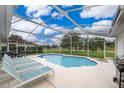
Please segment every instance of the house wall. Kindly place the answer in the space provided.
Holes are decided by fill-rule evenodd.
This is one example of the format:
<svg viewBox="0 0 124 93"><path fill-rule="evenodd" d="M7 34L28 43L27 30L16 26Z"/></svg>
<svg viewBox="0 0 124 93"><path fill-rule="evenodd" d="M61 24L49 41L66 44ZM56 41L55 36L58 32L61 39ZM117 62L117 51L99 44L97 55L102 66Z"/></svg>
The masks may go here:
<svg viewBox="0 0 124 93"><path fill-rule="evenodd" d="M116 54L115 52L116 56L124 56L124 11L120 11L120 13L117 19L116 20L116 24L115 22L114 29L112 35L112 36L116 37L115 48L115 50ZM118 80L120 77L120 73L117 69L116 72L116 76ZM122 77L121 77L123 81L124 79L124 73L122 73Z"/></svg>
<svg viewBox="0 0 124 93"><path fill-rule="evenodd" d="M115 46L117 46L115 48L116 52L116 56L124 56L124 28L123 31L120 32L116 37L116 42ZM119 78L120 77L120 73L117 69L116 71L116 77ZM124 73L122 73L122 80L124 80Z"/></svg>
<svg viewBox="0 0 124 93"><path fill-rule="evenodd" d="M12 13L13 9L13 6L7 5L9 6L3 5L1 5L0 8L0 40L3 41L1 40L5 41L7 38L9 34L11 26L11 21L12 15L13 11Z"/></svg>
<svg viewBox="0 0 124 93"><path fill-rule="evenodd" d="M117 56L122 55L124 55L124 31L120 31L122 32L118 34L116 38L116 54Z"/></svg>
<svg viewBox="0 0 124 93"><path fill-rule="evenodd" d="M119 32L116 36L116 51L115 49L116 52L117 57L119 55L124 55L124 22L123 22L118 29L117 33L118 32Z"/></svg>

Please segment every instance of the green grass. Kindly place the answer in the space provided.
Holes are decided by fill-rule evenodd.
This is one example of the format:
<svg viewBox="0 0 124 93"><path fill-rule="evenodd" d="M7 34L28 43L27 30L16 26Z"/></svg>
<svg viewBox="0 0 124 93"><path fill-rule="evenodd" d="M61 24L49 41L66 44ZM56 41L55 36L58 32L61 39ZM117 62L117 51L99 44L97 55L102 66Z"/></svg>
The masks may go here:
<svg viewBox="0 0 124 93"><path fill-rule="evenodd" d="M79 50L77 51L72 51L73 56L74 55L87 56L87 51L85 51L81 50L83 51Z"/></svg>
<svg viewBox="0 0 124 93"><path fill-rule="evenodd" d="M89 54L90 57L100 58L104 58L104 51L90 51ZM72 55L86 56L87 56L87 51L83 50L79 50L77 51L72 51ZM114 51L106 51L106 57L114 58L115 54ZM60 51L55 49L47 49L46 52L44 50L43 53L60 53ZM71 54L70 50L61 50L62 55L63 54L67 54L70 55Z"/></svg>
<svg viewBox="0 0 124 93"><path fill-rule="evenodd" d="M114 51L110 52L107 51L106 54L107 58L108 57L114 58L115 56L115 52Z"/></svg>

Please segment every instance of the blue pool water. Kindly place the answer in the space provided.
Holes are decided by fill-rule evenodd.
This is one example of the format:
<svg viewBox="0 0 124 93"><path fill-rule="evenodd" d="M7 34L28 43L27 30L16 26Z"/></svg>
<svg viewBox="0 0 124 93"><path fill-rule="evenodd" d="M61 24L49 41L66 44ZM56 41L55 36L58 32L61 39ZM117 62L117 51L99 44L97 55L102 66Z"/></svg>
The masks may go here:
<svg viewBox="0 0 124 93"><path fill-rule="evenodd" d="M66 67L75 67L88 66L93 66L97 65L97 63L88 59L89 58L79 57L73 56L69 56L58 54L45 54L40 56L43 58L44 58L53 63L56 64Z"/></svg>

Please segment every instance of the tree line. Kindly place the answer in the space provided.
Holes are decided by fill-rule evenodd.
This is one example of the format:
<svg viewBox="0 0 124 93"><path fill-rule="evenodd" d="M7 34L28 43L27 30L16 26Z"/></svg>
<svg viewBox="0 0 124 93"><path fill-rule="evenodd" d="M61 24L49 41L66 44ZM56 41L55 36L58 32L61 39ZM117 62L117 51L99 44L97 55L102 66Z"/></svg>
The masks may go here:
<svg viewBox="0 0 124 93"><path fill-rule="evenodd" d="M76 33L69 33L65 35L64 34L63 40L62 38L61 45L59 45L63 48L65 48L70 49L72 45L72 49L79 50L83 49L86 50L87 50L88 46L89 48L89 50L94 51L100 50L104 50L104 40L105 42L107 41L103 38L99 37L88 38L84 37L80 37L80 35ZM112 47L114 47L114 42L109 42L111 43L107 43L107 46Z"/></svg>
<svg viewBox="0 0 124 93"><path fill-rule="evenodd" d="M69 33L64 35L61 41L61 42L60 46L65 49L71 49L72 46L72 49L77 50L83 50L81 49L87 50L89 46L89 48L90 51L104 50L104 40L106 43L106 40L105 39L100 37L96 37L90 38L82 37L78 34L73 32L74 33L70 32ZM15 41L19 41L24 42L25 40L20 36L15 35L11 35L9 39ZM109 42L111 43L107 43L106 46L113 48L114 48L114 42ZM56 48L57 48L57 45L54 45L51 47ZM48 45L44 47L50 48L50 46ZM40 46L43 47L45 46Z"/></svg>

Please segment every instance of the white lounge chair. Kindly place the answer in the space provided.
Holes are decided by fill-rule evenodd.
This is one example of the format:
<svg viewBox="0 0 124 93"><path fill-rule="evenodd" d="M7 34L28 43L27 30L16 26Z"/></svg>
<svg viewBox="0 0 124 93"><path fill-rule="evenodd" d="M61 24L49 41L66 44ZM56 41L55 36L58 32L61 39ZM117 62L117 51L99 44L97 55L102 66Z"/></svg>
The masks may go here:
<svg viewBox="0 0 124 93"><path fill-rule="evenodd" d="M22 61L29 62L35 61L29 58L25 58L21 57L23 58L13 58L13 60L19 63Z"/></svg>
<svg viewBox="0 0 124 93"><path fill-rule="evenodd" d="M13 59L6 54L5 54L2 60L3 60L3 63L4 61L7 65L12 67L15 68L16 71L20 73L21 72L30 71L36 68L43 66L41 63L37 62L32 62L34 63L29 62L25 62L23 60L20 62L24 62L22 64L14 64L17 63L13 61Z"/></svg>
<svg viewBox="0 0 124 93"><path fill-rule="evenodd" d="M36 67L36 63L40 65L42 65L42 64L33 60L32 61L30 60L31 61L26 61L22 59L19 61L17 61L10 57L6 54L5 54L3 58L4 59L13 65L17 67L28 65L35 65Z"/></svg>
<svg viewBox="0 0 124 93"><path fill-rule="evenodd" d="M13 65L13 64L12 60L8 60L5 55L2 60L2 64L4 61L4 63L16 71L16 73L22 73L34 70L36 67L36 69L44 65L41 64L39 63L32 64L28 64L24 65L24 64L19 66Z"/></svg>
<svg viewBox="0 0 124 93"><path fill-rule="evenodd" d="M10 75L20 82L20 84L14 87L18 87L23 86L23 85L28 83L45 75L51 72L53 72L55 71L51 68L46 66L40 66L37 68L35 68L31 70L27 70L22 72L18 72L18 70L13 66L7 62L5 61L7 60L3 60L2 63L2 68L0 68Z"/></svg>

